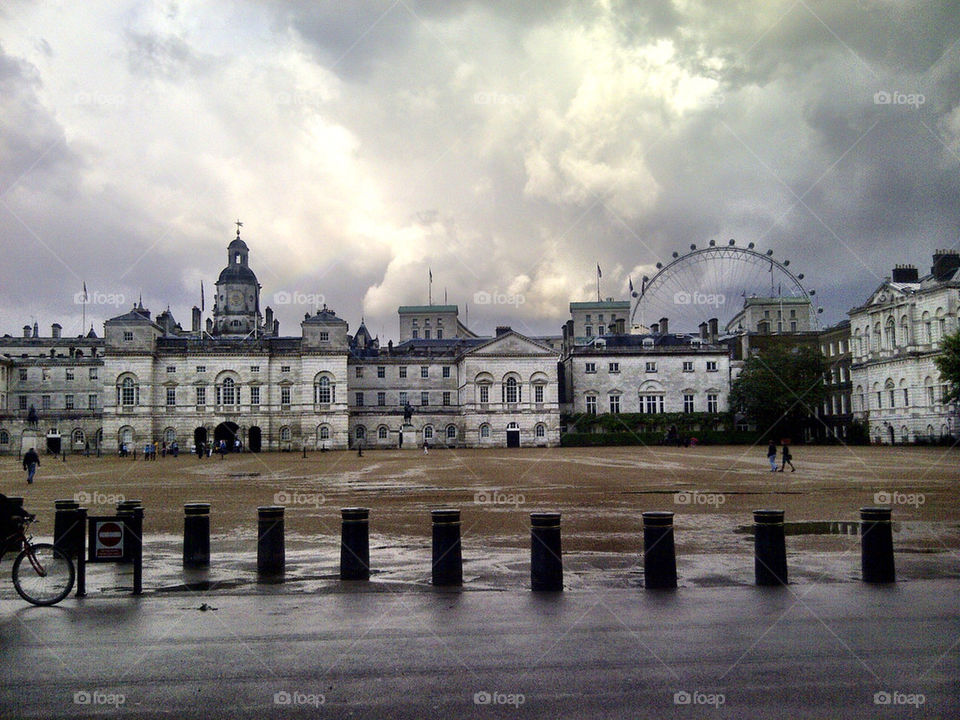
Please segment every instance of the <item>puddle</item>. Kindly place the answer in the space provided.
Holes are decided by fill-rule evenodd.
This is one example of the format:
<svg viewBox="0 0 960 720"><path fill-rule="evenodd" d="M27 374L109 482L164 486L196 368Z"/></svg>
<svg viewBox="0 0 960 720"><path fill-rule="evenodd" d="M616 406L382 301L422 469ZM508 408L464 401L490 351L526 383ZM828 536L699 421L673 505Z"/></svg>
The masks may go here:
<svg viewBox="0 0 960 720"><path fill-rule="evenodd" d="M784 522L784 536L809 535L846 535L855 536L859 535L860 521L798 521L798 522ZM754 524L737 526L734 531L739 534L754 534ZM900 532L900 523L892 522L892 532Z"/></svg>

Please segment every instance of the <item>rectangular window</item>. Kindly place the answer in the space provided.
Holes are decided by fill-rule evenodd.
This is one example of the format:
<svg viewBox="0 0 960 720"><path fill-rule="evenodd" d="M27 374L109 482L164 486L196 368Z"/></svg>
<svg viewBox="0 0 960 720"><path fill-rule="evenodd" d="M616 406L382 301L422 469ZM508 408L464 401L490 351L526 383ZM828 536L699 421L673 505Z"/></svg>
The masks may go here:
<svg viewBox="0 0 960 720"><path fill-rule="evenodd" d="M657 373L657 363L654 361L647 361L645 364L645 373Z"/></svg>
<svg viewBox="0 0 960 720"><path fill-rule="evenodd" d="M281 405L285 406L289 406L291 403L291 390L290 386L281 386Z"/></svg>
<svg viewBox="0 0 960 720"><path fill-rule="evenodd" d="M385 366L378 366L377 369L377 377L383 379L381 378L385 378Z"/></svg>
<svg viewBox="0 0 960 720"><path fill-rule="evenodd" d="M403 366L399 367L399 378L403 379L408 377L407 376L407 368L406 366Z"/></svg>
<svg viewBox="0 0 960 720"><path fill-rule="evenodd" d="M429 376L429 367L427 366L421 366L420 369L420 374L421 378L428 378Z"/></svg>
<svg viewBox="0 0 960 720"><path fill-rule="evenodd" d="M693 372L694 368L693 361L683 361L682 368L682 372Z"/></svg>
<svg viewBox="0 0 960 720"><path fill-rule="evenodd" d="M429 405L429 393L427 392L421 392L421 396L420 403L423 407Z"/></svg>
<svg viewBox="0 0 960 720"><path fill-rule="evenodd" d="M480 404L487 404L489 401L489 385L480 385Z"/></svg>
<svg viewBox="0 0 960 720"><path fill-rule="evenodd" d="M424 331L424 339L431 339L431 331L429 328L425 328Z"/></svg>
<svg viewBox="0 0 960 720"><path fill-rule="evenodd" d="M451 393L448 391L444 391L442 397L442 404L445 406L449 406L451 403Z"/></svg>
<svg viewBox="0 0 960 720"><path fill-rule="evenodd" d="M795 321L791 321L790 324L790 328L791 332L796 332L797 330L797 322ZM833 345L831 345L831 355L833 355Z"/></svg>
<svg viewBox="0 0 960 720"><path fill-rule="evenodd" d="M89 371L89 379L94 380L98 379L98 368L90 368Z"/></svg>
<svg viewBox="0 0 960 720"><path fill-rule="evenodd" d="M587 325L589 326L586 326L586 337L589 338L593 337L593 330L592 326Z"/></svg>
<svg viewBox="0 0 960 720"><path fill-rule="evenodd" d="M98 395L94 394L90 394L88 397L88 407L91 409L96 409L98 406Z"/></svg>
<svg viewBox="0 0 960 720"><path fill-rule="evenodd" d="M379 391L377 394L377 406L386 406L386 393L383 391Z"/></svg>
<svg viewBox="0 0 960 720"><path fill-rule="evenodd" d="M683 413L694 413L694 395L690 394L684 394L683 399L684 406Z"/></svg>
<svg viewBox="0 0 960 720"><path fill-rule="evenodd" d="M592 321L592 315L590 314L586 314L585 317L585 322L587 323L591 323Z"/></svg>
<svg viewBox="0 0 960 720"><path fill-rule="evenodd" d="M356 366L355 371L355 377L358 378L362 378L363 376L363 367L361 366Z"/></svg>
<svg viewBox="0 0 960 720"><path fill-rule="evenodd" d="M166 371L168 374L177 372L176 371L176 367L174 366L166 366Z"/></svg>
<svg viewBox="0 0 960 720"><path fill-rule="evenodd" d="M904 407L908 407L909 405L909 391L906 387L903 390L903 403Z"/></svg>
<svg viewBox="0 0 960 720"><path fill-rule="evenodd" d="M640 411L647 414L663 413L663 395L648 395L646 396L640 396Z"/></svg>
<svg viewBox="0 0 960 720"><path fill-rule="evenodd" d="M436 339L441 340L439 339L443 339L443 332L442 328L437 328L436 331Z"/></svg>
<svg viewBox="0 0 960 720"><path fill-rule="evenodd" d="M281 373L289 373L292 367L288 366L281 366L281 370L280 368Z"/></svg>
<svg viewBox="0 0 960 720"><path fill-rule="evenodd" d="M718 412L718 394L707 394L707 412L714 413Z"/></svg>
<svg viewBox="0 0 960 720"><path fill-rule="evenodd" d="M49 395L42 395L42 409L48 412L51 408L51 399Z"/></svg>
<svg viewBox="0 0 960 720"><path fill-rule="evenodd" d="M28 382L28 370L22 367L19 371L19 378L20 382Z"/></svg>
<svg viewBox="0 0 960 720"><path fill-rule="evenodd" d="M419 334L417 329L415 328L413 329L412 330L412 337L413 339L417 339L419 338Z"/></svg>
<svg viewBox="0 0 960 720"><path fill-rule="evenodd" d="M319 336L319 340L322 342L328 342L329 340L329 332L327 331L320 331Z"/></svg>
<svg viewBox="0 0 960 720"><path fill-rule="evenodd" d="M450 376L450 366L443 366L442 369L442 377L445 378L449 378Z"/></svg>
<svg viewBox="0 0 960 720"><path fill-rule="evenodd" d="M355 405L359 407L364 405L364 392L355 392Z"/></svg>
<svg viewBox="0 0 960 720"><path fill-rule="evenodd" d="M250 401L251 405L260 405L260 386L251 386L250 391Z"/></svg>
<svg viewBox="0 0 960 720"><path fill-rule="evenodd" d="M124 331L123 334L123 341L125 342L129 342L133 341L134 337L134 335L132 331Z"/></svg>
<svg viewBox="0 0 960 720"><path fill-rule="evenodd" d="M74 369L72 368L67 368L65 371L65 380L69 382L74 380Z"/></svg>
<svg viewBox="0 0 960 720"><path fill-rule="evenodd" d="M585 365L585 373L596 373L596 363L592 362L586 362Z"/></svg>
<svg viewBox="0 0 960 720"><path fill-rule="evenodd" d="M27 396L20 395L19 398L19 410L28 410L28 400ZM932 387L931 390L932 393Z"/></svg>
<svg viewBox="0 0 960 720"><path fill-rule="evenodd" d="M205 373L206 371L206 367L202 365L198 365L197 367L196 365L196 373ZM253 368L251 368L251 371L253 371Z"/></svg>
<svg viewBox="0 0 960 720"><path fill-rule="evenodd" d="M405 391L399 391L399 404L402 406L406 406L408 403L408 393Z"/></svg>
<svg viewBox="0 0 960 720"><path fill-rule="evenodd" d="M253 374L258 374L260 371L260 367L258 366L251 366L249 371Z"/></svg>
<svg viewBox="0 0 960 720"><path fill-rule="evenodd" d="M613 394L609 396L609 412L612 414L620 414L620 396Z"/></svg>
<svg viewBox="0 0 960 720"><path fill-rule="evenodd" d="M616 374L620 372L619 363L617 362L612 362L608 364L608 372L612 374Z"/></svg>
<svg viewBox="0 0 960 720"><path fill-rule="evenodd" d="M68 393L65 397L65 409L70 410L74 409L74 395Z"/></svg>
<svg viewBox="0 0 960 720"><path fill-rule="evenodd" d="M604 321L604 315L601 313L602 314L598 314L598 321L597 319L598 324L602 325Z"/></svg>
<svg viewBox="0 0 960 720"><path fill-rule="evenodd" d="M196 405L201 406L206 405L206 387L202 386L195 387L196 401Z"/></svg>
<svg viewBox="0 0 960 720"><path fill-rule="evenodd" d="M597 414L597 397L589 394L586 398L586 411L588 414L595 415Z"/></svg>
<svg viewBox="0 0 960 720"><path fill-rule="evenodd" d="M172 387L168 387L166 390L166 406L176 406L176 389Z"/></svg>
<svg viewBox="0 0 960 720"><path fill-rule="evenodd" d="M534 401L539 404L544 402L544 386L539 384L534 386Z"/></svg>
<svg viewBox="0 0 960 720"><path fill-rule="evenodd" d="M706 361L706 372L717 372L717 361Z"/></svg>

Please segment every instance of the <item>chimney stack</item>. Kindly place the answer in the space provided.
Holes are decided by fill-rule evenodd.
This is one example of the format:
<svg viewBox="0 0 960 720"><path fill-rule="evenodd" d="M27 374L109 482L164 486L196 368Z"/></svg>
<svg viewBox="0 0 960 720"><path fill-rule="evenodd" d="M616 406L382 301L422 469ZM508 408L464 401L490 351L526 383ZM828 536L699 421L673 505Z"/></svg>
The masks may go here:
<svg viewBox="0 0 960 720"><path fill-rule="evenodd" d="M716 343L718 338L718 318L712 318L708 320L710 343Z"/></svg>
<svg viewBox="0 0 960 720"><path fill-rule="evenodd" d="M668 324L668 317L662 317L659 322L660 329L662 334L665 335L669 333Z"/></svg>
<svg viewBox="0 0 960 720"><path fill-rule="evenodd" d="M933 256L933 263L931 271L936 281L944 281L949 280L960 266L960 254L955 250L936 250Z"/></svg>
<svg viewBox="0 0 960 720"><path fill-rule="evenodd" d="M269 305L265 310L265 327L268 332L272 331L274 322L274 313L271 307Z"/></svg>
<svg viewBox="0 0 960 720"><path fill-rule="evenodd" d="M622 335L626 333L625 326L626 318L618 318L615 322L615 327L614 332L619 335Z"/></svg>
<svg viewBox="0 0 960 720"><path fill-rule="evenodd" d="M701 322L699 325L699 333L701 340L705 341L708 340L708 322Z"/></svg>
<svg viewBox="0 0 960 720"><path fill-rule="evenodd" d="M194 306L192 309L192 319L191 328L193 333L199 334L201 327L201 312L198 307Z"/></svg>
<svg viewBox="0 0 960 720"><path fill-rule="evenodd" d="M509 326L496 326L496 337L503 335L512 331L512 328Z"/></svg>
<svg viewBox="0 0 960 720"><path fill-rule="evenodd" d="M659 334L659 324L657 323L652 323L650 327L650 333L653 334Z"/></svg>
<svg viewBox="0 0 960 720"><path fill-rule="evenodd" d="M51 334L52 338L58 339L62 337L61 336L62 326L58 323L53 323L51 327Z"/></svg>
<svg viewBox="0 0 960 720"><path fill-rule="evenodd" d="M279 337L279 320L275 319L273 323L273 334L275 337Z"/></svg>
<svg viewBox="0 0 960 720"><path fill-rule="evenodd" d="M212 335L213 327L213 322L211 318L207 318L206 323L206 331L207 333Z"/></svg>
<svg viewBox="0 0 960 720"><path fill-rule="evenodd" d="M38 328L38 324L36 321L33 325L32 332L32 337L34 338L38 338L39 336Z"/></svg>
<svg viewBox="0 0 960 720"><path fill-rule="evenodd" d="M892 271L892 281L899 283L915 283L919 281L918 269L912 265L905 265L897 264Z"/></svg>

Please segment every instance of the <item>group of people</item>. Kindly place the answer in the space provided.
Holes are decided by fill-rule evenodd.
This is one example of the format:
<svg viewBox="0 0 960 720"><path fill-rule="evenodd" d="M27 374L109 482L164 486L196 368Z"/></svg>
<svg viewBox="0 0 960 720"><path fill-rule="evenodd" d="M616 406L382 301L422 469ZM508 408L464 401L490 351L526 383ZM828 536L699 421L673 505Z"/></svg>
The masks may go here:
<svg viewBox="0 0 960 720"><path fill-rule="evenodd" d="M667 432L664 438L663 444L670 446L683 447L696 447L698 441L696 437L686 437L681 435L675 425L672 425Z"/></svg>
<svg viewBox="0 0 960 720"><path fill-rule="evenodd" d="M783 441L781 443L782 452L781 455L782 463L779 468L779 472L783 472L786 466L789 465L793 473L796 469L792 462L792 455L787 442ZM777 461L777 444L771 439L767 451L767 455L771 468L771 472L778 472Z"/></svg>
<svg viewBox="0 0 960 720"><path fill-rule="evenodd" d="M165 457L169 454L173 457L178 457L179 453L179 445L177 441L173 441L168 445L166 441L160 442L154 441L143 445L143 459L146 461L156 460L158 456ZM125 442L121 442L118 448L118 457L127 457L130 453L129 445Z"/></svg>
<svg viewBox="0 0 960 720"><path fill-rule="evenodd" d="M229 450L228 442L224 439L211 443L199 442L196 447L196 454L199 459L212 456L214 452L219 453L222 460ZM233 439L233 452L242 453L243 445L239 438Z"/></svg>

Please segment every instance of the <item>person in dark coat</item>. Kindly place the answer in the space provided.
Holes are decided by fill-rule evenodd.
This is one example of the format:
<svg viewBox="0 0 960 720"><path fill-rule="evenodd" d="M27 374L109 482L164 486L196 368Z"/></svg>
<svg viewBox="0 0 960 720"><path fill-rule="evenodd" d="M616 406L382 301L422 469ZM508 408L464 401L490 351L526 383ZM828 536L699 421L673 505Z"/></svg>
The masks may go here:
<svg viewBox="0 0 960 720"><path fill-rule="evenodd" d="M771 468L771 472L777 472L777 461L776 457L777 453L777 448L773 441L771 441L768 446L767 453L768 460L770 464Z"/></svg>
<svg viewBox="0 0 960 720"><path fill-rule="evenodd" d="M9 500L6 496L0 493L0 552L2 552L5 545L5 539L17 531L17 526L20 521L16 518L22 518L32 519L36 516L25 511L21 505L15 504Z"/></svg>
<svg viewBox="0 0 960 720"><path fill-rule="evenodd" d="M23 467L27 474L27 480L28 484L32 484L35 476L36 470L40 463L39 457L34 448L30 448L25 454L23 458Z"/></svg>
<svg viewBox="0 0 960 720"><path fill-rule="evenodd" d="M780 472L784 472L785 467L788 465L791 467L791 472L795 472L795 468L792 463L792 455L790 452L789 447L785 442L782 446L782 464L780 468Z"/></svg>

